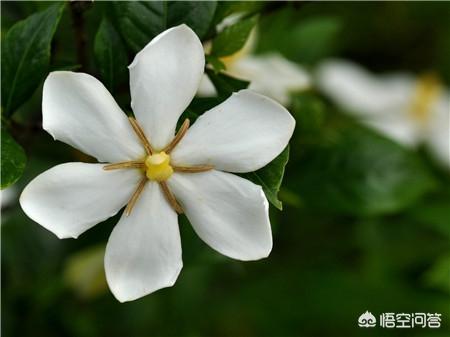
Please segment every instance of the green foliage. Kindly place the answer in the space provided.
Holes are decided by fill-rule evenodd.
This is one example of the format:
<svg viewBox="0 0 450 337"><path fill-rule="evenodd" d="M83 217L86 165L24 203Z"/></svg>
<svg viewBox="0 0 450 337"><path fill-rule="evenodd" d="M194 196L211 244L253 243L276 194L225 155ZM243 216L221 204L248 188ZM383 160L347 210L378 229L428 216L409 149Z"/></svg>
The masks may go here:
<svg viewBox="0 0 450 337"><path fill-rule="evenodd" d="M331 54L336 45L341 27L340 21L334 17L321 17L303 21L303 22L291 31L291 37L295 42L295 48L290 49L288 56L292 59L302 63L313 64Z"/></svg>
<svg viewBox="0 0 450 337"><path fill-rule="evenodd" d="M286 164L289 160L289 145L271 162L264 167L254 172L248 173L243 175L243 177L248 179L261 186L269 202L274 205L277 209L282 210L282 202L278 198L278 194L283 178Z"/></svg>
<svg viewBox="0 0 450 337"><path fill-rule="evenodd" d="M326 115L326 106L322 100L314 93L307 91L298 93L292 96L291 110L297 122L296 128L303 136L307 136L309 134L315 134L321 131L325 123Z"/></svg>
<svg viewBox="0 0 450 337"><path fill-rule="evenodd" d="M21 176L25 168L26 162L26 157L25 153L23 149L12 137L8 132L8 131L2 128L1 133L1 189L5 188L15 183Z"/></svg>
<svg viewBox="0 0 450 337"><path fill-rule="evenodd" d="M216 24L220 23L224 18L233 14L240 13L246 13L248 14L257 12L263 8L265 4L261 1L219 1L218 3L213 22Z"/></svg>
<svg viewBox="0 0 450 337"><path fill-rule="evenodd" d="M234 92L244 89L248 87L249 83L248 81L238 79L228 75L224 73L217 73L210 69L206 69L207 74L217 91L218 92L218 96L224 99L230 96Z"/></svg>
<svg viewBox="0 0 450 337"><path fill-rule="evenodd" d="M240 50L245 44L250 34L257 22L257 16L252 16L252 17L239 21L232 25L227 27L221 32L213 39L212 50L212 54L216 56L222 57L231 55Z"/></svg>
<svg viewBox="0 0 450 337"><path fill-rule="evenodd" d="M115 20L122 36L133 51L138 52L154 37L161 32L168 28L184 23L194 30L201 39L208 31L213 19L216 6L216 1L200 2L180 2L176 1L164 2L157 1L153 2L139 1L123 1L112 3Z"/></svg>
<svg viewBox="0 0 450 337"><path fill-rule="evenodd" d="M2 89L2 105L5 115L11 115L21 104L27 100L41 82L48 72L50 59L50 45L57 26L61 17L64 5L60 4L56 4L43 11L32 15L26 19L17 23L11 27L2 42L2 50L1 54L2 64L2 73L1 77Z"/></svg>
<svg viewBox="0 0 450 337"><path fill-rule="evenodd" d="M120 37L108 19L104 18L101 23L95 37L94 50L94 54L102 79L106 86L110 91L114 91L118 84L127 74L127 68L128 60L125 48Z"/></svg>
<svg viewBox="0 0 450 337"><path fill-rule="evenodd" d="M304 160L299 177L299 190L308 205L322 209L332 210L355 215L368 215L372 216L400 211L416 201L435 186L435 181L421 161L416 155L393 142L379 135L364 128L352 124L333 131L327 135L328 141L324 144L312 150Z"/></svg>
<svg viewBox="0 0 450 337"><path fill-rule="evenodd" d="M339 40L342 27L340 19L334 16L321 16L299 19L295 12L288 9L284 9L273 14L269 17L264 18L261 23L260 36L257 48L259 52L266 52L275 49L290 59L305 65L314 65L323 59L331 55L335 50Z"/></svg>
<svg viewBox="0 0 450 337"><path fill-rule="evenodd" d="M206 63L212 66L214 71L217 73L218 73L223 70L227 69L226 68L225 64L220 60L220 58L213 55L205 55Z"/></svg>

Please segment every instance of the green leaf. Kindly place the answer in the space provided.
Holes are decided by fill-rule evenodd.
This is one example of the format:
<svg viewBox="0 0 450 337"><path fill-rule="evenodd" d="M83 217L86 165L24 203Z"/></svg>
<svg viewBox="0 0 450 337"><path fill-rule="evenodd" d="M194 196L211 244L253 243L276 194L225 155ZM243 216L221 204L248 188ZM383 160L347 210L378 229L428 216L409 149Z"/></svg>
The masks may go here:
<svg viewBox="0 0 450 337"><path fill-rule="evenodd" d="M222 102L223 100L218 97L195 97L190 104L181 117L178 122L178 127L183 123L185 118L189 118L191 123L191 124L201 115L205 112L213 108Z"/></svg>
<svg viewBox="0 0 450 337"><path fill-rule="evenodd" d="M448 192L442 195L433 196L432 198L428 198L420 203L410 208L406 214L410 223L419 223L423 226L429 227L450 239L450 196Z"/></svg>
<svg viewBox="0 0 450 337"><path fill-rule="evenodd" d="M176 1L164 2L157 1L153 2L137 1L125 1L112 3L115 21L122 36L129 46L135 52L139 51L153 38L160 33L168 28L184 23L194 30L199 37L203 38L208 31L213 19L217 3L214 1L202 2L204 1L180 2Z"/></svg>
<svg viewBox="0 0 450 337"><path fill-rule="evenodd" d="M265 3L260 1L219 1L218 3L213 22L216 24L220 23L224 18L232 14L237 13L245 13L249 14L258 12L263 6L264 8Z"/></svg>
<svg viewBox="0 0 450 337"><path fill-rule="evenodd" d="M206 55L206 62L212 66L214 71L217 73L218 73L221 71L226 69L225 65L218 57L211 55Z"/></svg>
<svg viewBox="0 0 450 337"><path fill-rule="evenodd" d="M26 157L25 153L23 149L12 137L3 127L1 133L1 189L5 188L11 185L17 181L21 176L25 168L26 162Z"/></svg>
<svg viewBox="0 0 450 337"><path fill-rule="evenodd" d="M244 89L248 87L249 83L248 81L238 79L230 76L223 73L215 73L215 71L210 69L206 69L207 74L217 91L219 96L224 99L231 95L234 92Z"/></svg>
<svg viewBox="0 0 450 337"><path fill-rule="evenodd" d="M264 167L254 172L247 173L242 175L243 177L252 181L256 184L262 186L264 192L269 202L273 204L277 209L282 210L282 202L278 198L278 194L283 178L286 165L289 159L289 146L287 146L275 159Z"/></svg>
<svg viewBox="0 0 450 337"><path fill-rule="evenodd" d="M96 35L94 45L94 55L102 78L108 89L112 92L116 88L120 81L126 77L128 60L125 48L119 35L109 21L105 17L101 23Z"/></svg>
<svg viewBox="0 0 450 337"><path fill-rule="evenodd" d="M245 19L225 28L225 29L216 36L213 41L211 54L220 57L228 56L233 54L242 48L245 44L252 30L257 22L257 16L252 16L252 17Z"/></svg>
<svg viewBox="0 0 450 337"><path fill-rule="evenodd" d="M336 17L319 17L306 20L292 31L292 40L295 47L291 49L291 58L301 63L314 64L332 53L338 40L338 35L341 30L341 23Z"/></svg>
<svg viewBox="0 0 450 337"><path fill-rule="evenodd" d="M23 103L28 99L39 85L48 72L50 60L50 47L52 39L64 8L64 4L56 4L41 12L34 14L12 26L6 35L2 43L2 50L1 54L2 64L2 76L1 80L2 86L2 106L6 115L10 115Z"/></svg>
<svg viewBox="0 0 450 337"><path fill-rule="evenodd" d="M326 111L326 106L320 98L312 92L307 91L296 94L292 96L292 103L291 110L297 122L297 130L303 134L308 134L320 132L325 121Z"/></svg>
<svg viewBox="0 0 450 337"><path fill-rule="evenodd" d="M284 9L262 18L260 26L258 45L258 52L264 53L275 50L281 53L288 58L304 65L314 65L321 60L326 57L332 56L336 51L343 25L340 17L336 16L312 16L299 17L300 14L288 7Z"/></svg>
<svg viewBox="0 0 450 337"><path fill-rule="evenodd" d="M450 267L450 255L444 255L437 260L432 266L423 276L423 280L426 285L442 290L450 294L450 284L449 280L450 272L449 265Z"/></svg>
<svg viewBox="0 0 450 337"><path fill-rule="evenodd" d="M336 125L323 137L329 140L324 144L312 147L297 165L299 166L296 192L304 198L306 205L320 210L335 211L348 214L369 216L397 212L416 202L419 198L435 187L435 180L418 156L414 153L366 128L353 124L349 124L336 130Z"/></svg>

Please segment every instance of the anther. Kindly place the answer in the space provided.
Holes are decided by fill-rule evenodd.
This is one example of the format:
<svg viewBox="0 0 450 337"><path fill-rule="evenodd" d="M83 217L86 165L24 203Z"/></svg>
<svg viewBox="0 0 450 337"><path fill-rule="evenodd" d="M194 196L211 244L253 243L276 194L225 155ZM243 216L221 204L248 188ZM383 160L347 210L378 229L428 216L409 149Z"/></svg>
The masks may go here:
<svg viewBox="0 0 450 337"><path fill-rule="evenodd" d="M136 168L141 169L145 168L145 163L142 161L128 161L124 162L121 162L110 164L104 166L103 169L108 171L109 170L123 169L130 168Z"/></svg>
<svg viewBox="0 0 450 337"><path fill-rule="evenodd" d="M186 119L183 123L178 132L169 145L168 145L162 150L166 153L169 154L181 140L183 138L187 131L190 125L190 123L189 119Z"/></svg>
<svg viewBox="0 0 450 337"><path fill-rule="evenodd" d="M183 209L182 208L178 203L175 197L172 193L168 187L166 182L164 181L158 183L160 185L164 195L165 195L166 199L169 203L176 213L181 214L183 213Z"/></svg>
<svg viewBox="0 0 450 337"><path fill-rule="evenodd" d="M210 165L206 165L190 166L176 166L172 165L172 167L175 172L194 173L205 172L214 169L214 166Z"/></svg>
<svg viewBox="0 0 450 337"><path fill-rule="evenodd" d="M130 199L125 210L125 215L128 216L130 215L132 210L140 196L144 188L147 181L147 178L145 177L143 178L142 178L137 188Z"/></svg>
<svg viewBox="0 0 450 337"><path fill-rule="evenodd" d="M149 141L144 132L138 123L133 117L128 117L129 121L135 132L138 137L143 145L145 149L147 154L150 155L153 153L153 150L149 142Z"/></svg>

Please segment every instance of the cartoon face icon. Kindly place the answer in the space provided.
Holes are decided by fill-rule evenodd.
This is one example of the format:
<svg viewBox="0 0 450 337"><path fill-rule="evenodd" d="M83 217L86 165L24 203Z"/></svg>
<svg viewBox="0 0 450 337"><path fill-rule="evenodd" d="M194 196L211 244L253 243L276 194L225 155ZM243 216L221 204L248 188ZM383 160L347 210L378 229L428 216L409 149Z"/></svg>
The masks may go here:
<svg viewBox="0 0 450 337"><path fill-rule="evenodd" d="M375 327L376 323L376 319L375 316L370 313L371 312L365 311L358 319L358 323L359 327Z"/></svg>

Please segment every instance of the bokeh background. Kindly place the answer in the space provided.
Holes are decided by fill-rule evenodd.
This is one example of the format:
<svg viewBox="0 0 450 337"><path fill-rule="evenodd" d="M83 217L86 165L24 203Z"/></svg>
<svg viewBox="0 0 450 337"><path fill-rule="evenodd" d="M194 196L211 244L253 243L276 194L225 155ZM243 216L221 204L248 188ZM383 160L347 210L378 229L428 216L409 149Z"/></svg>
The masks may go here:
<svg viewBox="0 0 450 337"><path fill-rule="evenodd" d="M131 336L448 336L450 315L450 167L435 159L424 146L408 147L369 127L337 105L315 84L314 73L323 62L331 58L349 59L376 74L403 72L418 76L432 72L439 80L441 88L448 88L450 80L450 3L406 2L339 3L312 2L208 3L208 16L202 14L202 3L190 3L190 11L172 13L173 22L201 26L205 49L209 54L207 41L216 39L224 18L233 24L250 18L257 23L250 52L258 56L276 52L309 75L309 84L288 90L285 104L297 120L297 127L290 145L290 157L279 194L284 210L270 206L275 248L268 259L255 262L240 262L221 256L199 240L184 217L181 221L184 267L174 287L162 290L131 303L120 304L107 289L103 269L103 252L108 236L118 219L113 218L93 228L75 240L60 240L25 216L18 203L18 195L29 180L57 163L92 160L63 143L56 142L41 128L41 86L33 89L12 112L5 111L2 100L2 126L24 150L27 158L25 171L17 181L2 192L1 258L2 262L2 336ZM51 45L50 70L63 69L87 72L103 80L125 111L130 112L127 66L138 50L160 31L152 30L159 14L150 4L131 2L66 3ZM442 313L442 327L438 329L362 329L357 326L357 319L367 309L377 316L384 312L409 312ZM3 43L10 28L18 22L55 4L47 2L7 2L1 1L1 34ZM211 53L208 69L212 77L220 75L226 85L216 89L222 97L243 84L214 72L230 62ZM105 74L100 41L103 37L118 58L113 79ZM189 112L200 113L218 98L197 99ZM2 90L10 85L3 75L6 65L2 49ZM274 76L270 82L276 87L282 79ZM137 26L143 33L132 35ZM222 43L228 46L233 42L225 39Z"/></svg>

